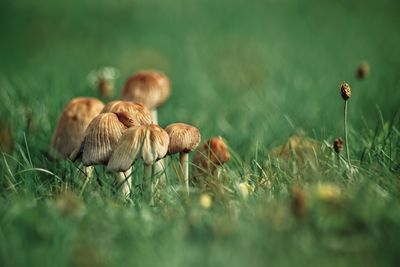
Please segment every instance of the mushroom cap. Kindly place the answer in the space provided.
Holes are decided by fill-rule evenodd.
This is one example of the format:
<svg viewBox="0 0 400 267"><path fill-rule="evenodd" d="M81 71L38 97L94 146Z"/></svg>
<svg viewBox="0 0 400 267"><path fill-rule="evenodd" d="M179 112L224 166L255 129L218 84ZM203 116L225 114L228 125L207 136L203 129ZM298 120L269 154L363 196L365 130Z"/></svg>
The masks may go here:
<svg viewBox="0 0 400 267"><path fill-rule="evenodd" d="M146 124L150 124L152 123L151 114L147 108L141 104L140 103L136 103L129 101L124 101L116 100L118 101L113 101L106 104L101 112L101 113L114 112L127 112L131 113L133 121L132 120L133 125L131 126L138 126Z"/></svg>
<svg viewBox="0 0 400 267"><path fill-rule="evenodd" d="M118 115L114 113L101 113L93 119L93 120L89 125L85 133L85 138L81 145L82 153L82 163L86 166L91 166L101 164L106 165L108 162L111 155L112 151L123 133L127 128L118 118Z"/></svg>
<svg viewBox="0 0 400 267"><path fill-rule="evenodd" d="M194 161L195 165L199 165L201 167L209 169L211 167L215 167L219 165L222 165L230 160L230 156L231 157L226 144L222 137L214 137L209 139L205 143L198 151L195 156Z"/></svg>
<svg viewBox="0 0 400 267"><path fill-rule="evenodd" d="M59 157L66 159L71 153L80 143L83 139L85 131L92 119L100 113L104 106L104 105L99 99L88 97L78 97L70 101L64 108L58 120L56 128L53 135L50 147L57 155Z"/></svg>
<svg viewBox="0 0 400 267"><path fill-rule="evenodd" d="M156 109L163 104L170 95L171 89L170 82L168 78L164 73L158 71L151 70L147 71L141 71L137 73L128 79L125 84L121 93L121 99L123 100L136 102L141 103L145 106L150 110Z"/></svg>
<svg viewBox="0 0 400 267"><path fill-rule="evenodd" d="M107 166L107 170L112 171L125 171L129 169L137 159L141 158L146 165L151 165L159 159L163 158L167 153L169 142L169 136L162 128L157 125L152 124L148 125L136 126L128 129L122 136L114 150Z"/></svg>
<svg viewBox="0 0 400 267"><path fill-rule="evenodd" d="M201 140L201 135L199 131L196 127L183 123L173 123L166 127L165 130L168 134L170 138L170 141L168 149L168 155L179 153L187 153L191 152L196 149L199 144Z"/></svg>

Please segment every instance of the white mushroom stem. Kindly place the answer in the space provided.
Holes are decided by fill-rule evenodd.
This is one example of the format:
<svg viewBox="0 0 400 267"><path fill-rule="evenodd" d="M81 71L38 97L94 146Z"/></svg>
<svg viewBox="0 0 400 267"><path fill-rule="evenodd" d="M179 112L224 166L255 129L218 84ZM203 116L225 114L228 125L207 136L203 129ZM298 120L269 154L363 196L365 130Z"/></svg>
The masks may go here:
<svg viewBox="0 0 400 267"><path fill-rule="evenodd" d="M153 124L157 124L158 126L158 114L156 109L155 109L151 111L151 116Z"/></svg>
<svg viewBox="0 0 400 267"><path fill-rule="evenodd" d="M131 186L132 186L131 182L132 178L131 179L132 170L131 168L124 172L119 172L116 178L117 184L117 186L119 186L121 191L125 197L128 197L130 195L131 191Z"/></svg>
<svg viewBox="0 0 400 267"><path fill-rule="evenodd" d="M80 195L82 195L87 186L90 181L91 178L93 174L94 168L93 166L85 166L81 167L82 165L82 163L80 167L82 168L81 171L83 172L84 176L84 183L80 191Z"/></svg>
<svg viewBox="0 0 400 267"><path fill-rule="evenodd" d="M84 166L82 169L82 170L86 176L87 177L85 178L89 180L93 175L94 167L92 166Z"/></svg>
<svg viewBox="0 0 400 267"><path fill-rule="evenodd" d="M146 198L150 203L151 205L153 202L153 188L152 177L153 165L144 164L144 182L143 180L144 186L144 194Z"/></svg>
<svg viewBox="0 0 400 267"><path fill-rule="evenodd" d="M180 153L179 156L183 179L184 180L185 188L188 195L189 193L189 154L187 153Z"/></svg>

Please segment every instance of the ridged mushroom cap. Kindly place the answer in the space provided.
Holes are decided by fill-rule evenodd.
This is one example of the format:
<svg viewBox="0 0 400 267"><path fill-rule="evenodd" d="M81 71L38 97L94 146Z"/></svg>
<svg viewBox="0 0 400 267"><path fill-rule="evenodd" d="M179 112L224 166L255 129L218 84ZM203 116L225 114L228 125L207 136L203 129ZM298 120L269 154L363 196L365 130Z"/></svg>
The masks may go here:
<svg viewBox="0 0 400 267"><path fill-rule="evenodd" d="M116 100L118 101L113 101L106 104L101 112L101 113L114 112L130 112L133 118L136 123L134 126L144 125L147 124L151 124L152 122L151 115L148 109L143 105L139 103L135 103L130 101L124 101Z"/></svg>
<svg viewBox="0 0 400 267"><path fill-rule="evenodd" d="M84 136L85 131L92 119L100 113L104 106L104 104L99 100L95 98L85 97L78 97L69 102L65 107L59 118L58 122L51 141L51 149L59 155L56 156L66 159L71 153L80 143Z"/></svg>
<svg viewBox="0 0 400 267"><path fill-rule="evenodd" d="M152 124L150 125L136 126L129 129L124 133L114 150L107 166L107 170L112 171L125 171L129 169L137 159L142 159L145 164L150 165L165 156L168 150L169 138L168 134L162 128L157 125Z"/></svg>
<svg viewBox="0 0 400 267"><path fill-rule="evenodd" d="M136 102L141 103L145 106L150 110L156 109L163 104L170 95L171 89L170 82L168 78L164 73L156 71L140 71L128 79L125 84L121 93L121 99L123 100Z"/></svg>
<svg viewBox="0 0 400 267"><path fill-rule="evenodd" d="M168 149L168 155L179 153L187 153L191 152L196 149L199 144L201 140L201 135L199 131L196 127L183 123L173 123L166 127L165 130L168 134L170 138L170 141Z"/></svg>
<svg viewBox="0 0 400 267"><path fill-rule="evenodd" d="M198 151L195 156L194 160L194 164L199 166L208 168L213 165L216 166L221 165L229 161L231 157L226 144L222 137L213 137L205 142L205 143Z"/></svg>
<svg viewBox="0 0 400 267"><path fill-rule="evenodd" d="M79 149L81 151L76 151L71 154L72 161L79 157L78 153L82 153L82 162L85 166L89 166L101 164L106 165L108 162L112 151L124 132L128 127L120 121L116 113L101 113L93 119L93 120L89 125L85 133L85 137Z"/></svg>

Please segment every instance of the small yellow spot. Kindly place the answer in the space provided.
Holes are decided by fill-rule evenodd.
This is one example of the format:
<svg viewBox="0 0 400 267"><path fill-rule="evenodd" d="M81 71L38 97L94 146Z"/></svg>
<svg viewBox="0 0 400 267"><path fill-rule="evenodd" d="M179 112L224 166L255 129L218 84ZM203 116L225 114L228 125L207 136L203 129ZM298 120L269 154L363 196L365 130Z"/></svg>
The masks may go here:
<svg viewBox="0 0 400 267"><path fill-rule="evenodd" d="M328 201L334 201L338 200L341 196L341 189L337 186L333 184L327 183L322 183L324 184L319 184L317 187L317 195L321 200Z"/></svg>
<svg viewBox="0 0 400 267"><path fill-rule="evenodd" d="M203 208L207 209L211 207L212 205L212 199L210 195L206 194L202 194L200 197L199 202L200 200L200 204Z"/></svg>
<svg viewBox="0 0 400 267"><path fill-rule="evenodd" d="M241 195L244 199L247 199L250 193L254 191L254 188L246 182L243 182L238 185L239 191Z"/></svg>

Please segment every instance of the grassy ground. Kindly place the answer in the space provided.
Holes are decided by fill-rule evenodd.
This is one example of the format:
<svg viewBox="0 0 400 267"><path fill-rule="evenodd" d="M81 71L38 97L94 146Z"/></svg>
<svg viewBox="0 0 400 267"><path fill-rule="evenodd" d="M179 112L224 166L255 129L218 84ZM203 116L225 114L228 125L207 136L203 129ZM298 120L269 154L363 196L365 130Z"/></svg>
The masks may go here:
<svg viewBox="0 0 400 267"><path fill-rule="evenodd" d="M3 152L0 163L0 266L245 266L398 266L400 247L400 136L399 109L400 65L399 4L395 1L250 1L185 1L181 0L119 1L37 1L17 0L0 3L0 142ZM170 184L160 189L155 207L125 202L114 193L111 177L98 167L95 180L79 195L83 182L70 162L55 162L47 159L47 150L55 124L64 104L75 96L98 94L87 84L87 75L92 69L106 65L117 67L121 73L117 88L121 87L126 77L140 69L153 68L164 70L173 82L173 95L160 110L159 117L162 126L178 121L194 124L200 128L204 139L217 135L223 136L228 142L234 157L218 179L209 177L204 183L207 188L193 188L190 199L185 199L173 169L176 159L168 159ZM348 80L353 90L350 106L350 154L357 173L348 172L344 160L339 167L330 146L335 137L343 136L342 101L339 94L339 85ZM274 149L287 142L289 137L296 134L303 136L301 145L279 157ZM371 75L363 81L356 80L355 70L363 59L371 65ZM239 189L240 182L247 182L254 189L246 199ZM204 193L212 197L212 206L206 207L200 200Z"/></svg>

